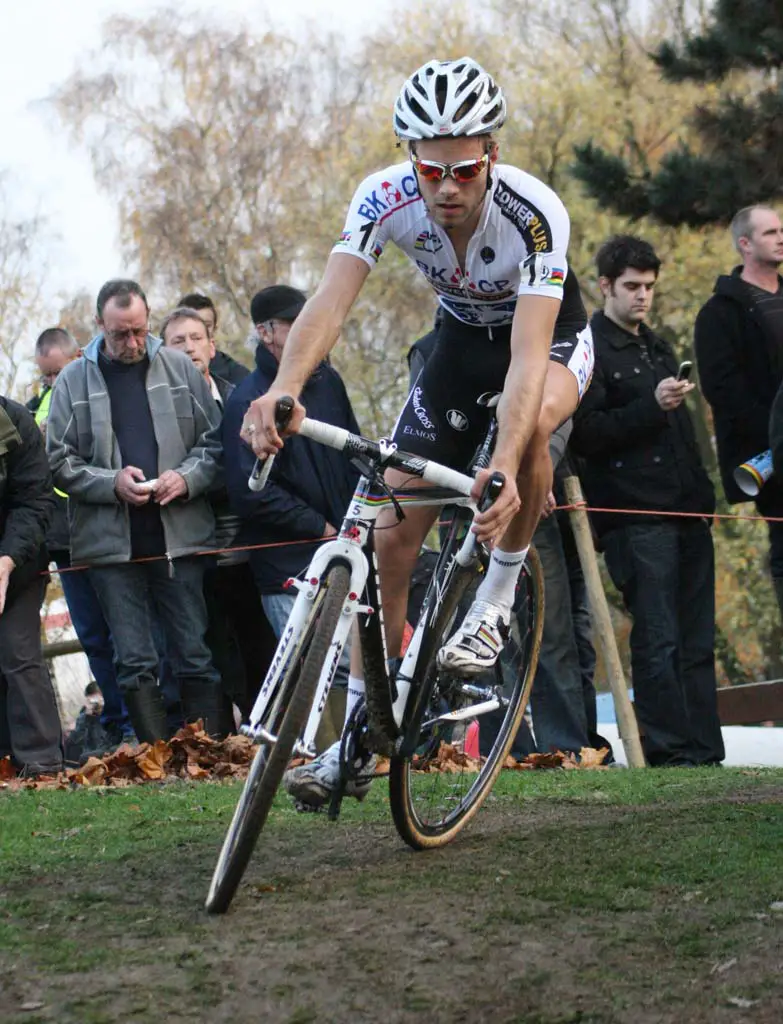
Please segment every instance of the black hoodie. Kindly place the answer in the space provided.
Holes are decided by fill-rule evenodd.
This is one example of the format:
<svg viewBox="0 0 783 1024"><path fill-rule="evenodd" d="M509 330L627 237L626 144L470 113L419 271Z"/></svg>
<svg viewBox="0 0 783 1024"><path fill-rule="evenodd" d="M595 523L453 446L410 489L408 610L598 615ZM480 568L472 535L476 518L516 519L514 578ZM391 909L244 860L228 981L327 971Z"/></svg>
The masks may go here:
<svg viewBox="0 0 783 1024"><path fill-rule="evenodd" d="M770 447L769 422L772 405L783 377L783 359L775 358L783 348L783 338L773 338L757 310L755 292L740 277L742 267L736 267L732 273L718 278L712 295L699 312L695 325L695 349L702 392L712 408L720 469L725 495L730 504L750 500L737 486L733 478L734 468ZM766 483L755 503L762 514L779 515L783 512L783 484L774 478Z"/></svg>

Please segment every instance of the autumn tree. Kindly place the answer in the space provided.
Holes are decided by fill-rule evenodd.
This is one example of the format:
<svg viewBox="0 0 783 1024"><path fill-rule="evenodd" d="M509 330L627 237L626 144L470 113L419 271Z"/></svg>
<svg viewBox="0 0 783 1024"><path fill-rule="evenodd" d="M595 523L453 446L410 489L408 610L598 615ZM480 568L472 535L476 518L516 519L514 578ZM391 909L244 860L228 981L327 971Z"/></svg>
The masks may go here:
<svg viewBox="0 0 783 1024"><path fill-rule="evenodd" d="M58 325L66 329L83 348L96 333L95 314L95 298L85 290L80 290L75 294L61 307L57 321Z"/></svg>
<svg viewBox="0 0 783 1024"><path fill-rule="evenodd" d="M46 245L48 238L45 222L40 216L19 216L13 212L10 201L11 183L7 176L0 175L0 394L19 398L24 383L29 374L31 353L29 343L41 310L41 303L46 272Z"/></svg>
<svg viewBox="0 0 783 1024"><path fill-rule="evenodd" d="M661 42L651 57L666 82L679 86L668 91L674 97L684 83L694 83L702 87L721 82L725 87L718 98L710 102L710 92L695 105L684 122L692 131L678 133L676 143L659 156L631 147L619 148L600 136L600 144L590 140L577 148L576 172L594 198L604 207L631 218L653 216L663 224L697 226L713 223L728 223L736 209L783 195L783 90L780 83L783 66L783 7L778 0L716 0L710 22L697 32L681 31L679 37Z"/></svg>

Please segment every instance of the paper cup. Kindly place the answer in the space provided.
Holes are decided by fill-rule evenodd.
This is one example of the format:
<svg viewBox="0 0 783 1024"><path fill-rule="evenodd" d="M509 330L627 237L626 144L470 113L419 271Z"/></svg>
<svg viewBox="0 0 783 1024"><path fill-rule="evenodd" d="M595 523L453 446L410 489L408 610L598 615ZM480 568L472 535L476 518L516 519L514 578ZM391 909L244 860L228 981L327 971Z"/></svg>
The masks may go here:
<svg viewBox="0 0 783 1024"><path fill-rule="evenodd" d="M757 496L765 483L773 473L772 456L771 450L767 450L737 467L734 472L734 480L741 490L747 495L751 497Z"/></svg>

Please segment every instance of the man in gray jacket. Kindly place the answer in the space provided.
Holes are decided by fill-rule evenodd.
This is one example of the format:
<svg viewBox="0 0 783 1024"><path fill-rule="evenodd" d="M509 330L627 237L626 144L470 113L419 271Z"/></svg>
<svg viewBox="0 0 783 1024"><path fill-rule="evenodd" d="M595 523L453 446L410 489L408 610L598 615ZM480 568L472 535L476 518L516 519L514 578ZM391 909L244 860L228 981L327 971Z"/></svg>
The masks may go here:
<svg viewBox="0 0 783 1024"><path fill-rule="evenodd" d="M214 520L206 493L220 475L219 413L204 378L184 354L166 348L148 332L149 309L145 294L134 280L110 280L99 290L96 319L101 332L84 350L84 357L69 364L59 375L51 401L47 438L49 460L56 485L68 494L72 563L87 566L111 631L116 654L118 680L138 738L152 742L166 736L165 711L158 684L158 657L152 623L157 617L188 719L203 718L211 734L228 731L218 676L204 640L207 618L203 594L204 559L196 554L214 545Z"/></svg>

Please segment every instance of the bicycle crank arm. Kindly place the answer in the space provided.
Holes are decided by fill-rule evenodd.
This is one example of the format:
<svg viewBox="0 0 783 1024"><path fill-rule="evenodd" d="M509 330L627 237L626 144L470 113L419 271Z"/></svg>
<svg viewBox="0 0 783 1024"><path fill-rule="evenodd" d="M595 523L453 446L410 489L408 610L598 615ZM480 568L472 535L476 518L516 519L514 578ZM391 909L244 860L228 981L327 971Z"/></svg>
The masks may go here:
<svg viewBox="0 0 783 1024"><path fill-rule="evenodd" d="M422 729L441 722L454 722L468 719L489 713L496 710L501 707L501 701L497 698L493 698L485 702L444 714L428 721L422 725Z"/></svg>
<svg viewBox="0 0 783 1024"><path fill-rule="evenodd" d="M270 733L263 726L254 727L250 725L244 724L240 727L240 733L252 739L255 744L263 743L273 745L277 742L277 737Z"/></svg>

